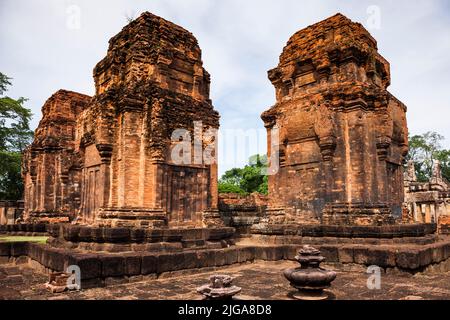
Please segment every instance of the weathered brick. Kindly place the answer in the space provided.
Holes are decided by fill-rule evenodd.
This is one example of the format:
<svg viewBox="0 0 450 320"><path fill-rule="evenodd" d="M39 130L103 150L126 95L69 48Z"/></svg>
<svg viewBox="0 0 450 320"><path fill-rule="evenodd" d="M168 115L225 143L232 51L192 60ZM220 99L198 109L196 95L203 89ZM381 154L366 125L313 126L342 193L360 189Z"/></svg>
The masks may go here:
<svg viewBox="0 0 450 320"><path fill-rule="evenodd" d="M68 259L68 265L74 265L79 267L81 271L81 276L82 280L86 279L91 279L100 278L102 275L102 264L100 259L98 255L90 254L71 254Z"/></svg>
<svg viewBox="0 0 450 320"><path fill-rule="evenodd" d="M160 274L166 272L176 271L183 270L185 266L184 255L183 253L172 253L168 254L162 254L158 255L157 264L157 273Z"/></svg>
<svg viewBox="0 0 450 320"><path fill-rule="evenodd" d="M142 257L140 255L133 253L129 254L127 254L123 255L123 256L125 260L125 274L128 276L136 276L141 274Z"/></svg>
<svg viewBox="0 0 450 320"><path fill-rule="evenodd" d="M141 274L146 275L153 274L157 272L158 256L154 254L143 254L142 257Z"/></svg>
<svg viewBox="0 0 450 320"><path fill-rule="evenodd" d="M359 225L372 225L382 221L387 223L392 221L391 206L403 207L403 183L388 171L402 170L402 161L406 155L408 134L405 105L396 99L384 99L389 95L387 88L390 83L390 65L378 52L376 44L369 33L361 24L353 22L342 14L338 14L296 33L290 38L280 57L278 66L269 71L269 78L276 90L276 104L261 115L270 136L275 125L279 128L281 147L281 165L277 174L269 179L269 207L284 208L281 212L290 220L300 224L317 223L319 216L324 224L322 231L327 236L339 236L342 231L334 225L352 224ZM376 81L371 77L360 77L361 68L367 73L372 73L375 64L378 77ZM348 54L337 54L330 58L330 52L352 52L359 60L348 59ZM305 236L320 236L317 230L307 229L302 231ZM333 77L317 77L323 72L328 75L331 69L339 82L332 81ZM370 110L366 106L374 103L386 106L382 109ZM384 193L379 192L380 188L389 188L391 193L388 202ZM351 174L347 169L347 152L351 152ZM280 211L269 211L272 220L278 220ZM352 184L344 183L348 175L352 175ZM398 159L386 165L387 156ZM361 232L360 237L366 237L374 231ZM372 134L366 135L363 128L371 128ZM392 123L396 124L396 136L391 128ZM363 197L373 201L361 203ZM370 50L370 56L364 54L364 50ZM323 38L317 34L329 34Z"/></svg>
<svg viewBox="0 0 450 320"><path fill-rule="evenodd" d="M396 264L398 268L410 270L415 270L419 268L420 266L420 261L418 252L413 250L400 250L400 251L396 253Z"/></svg>
<svg viewBox="0 0 450 320"><path fill-rule="evenodd" d="M0 256L4 256L9 257L11 256L11 243L1 242L0 243Z"/></svg>
<svg viewBox="0 0 450 320"><path fill-rule="evenodd" d="M354 261L354 255L353 248L351 247L347 247L343 246L345 247L339 247L338 250L339 262L344 263L353 263Z"/></svg>

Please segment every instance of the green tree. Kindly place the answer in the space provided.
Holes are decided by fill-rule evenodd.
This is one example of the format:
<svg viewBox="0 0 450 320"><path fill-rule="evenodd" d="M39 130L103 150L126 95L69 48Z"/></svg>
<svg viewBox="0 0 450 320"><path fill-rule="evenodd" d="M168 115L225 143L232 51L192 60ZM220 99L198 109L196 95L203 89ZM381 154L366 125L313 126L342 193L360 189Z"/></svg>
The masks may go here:
<svg viewBox="0 0 450 320"><path fill-rule="evenodd" d="M23 184L21 176L21 163L22 153L30 143L33 137L33 133L29 126L32 115L31 111L22 105L27 101L25 98L14 99L4 95L7 90L8 86L11 86L10 78L0 72L0 200L18 200L22 198L23 192Z"/></svg>
<svg viewBox="0 0 450 320"><path fill-rule="evenodd" d="M409 142L410 148L407 160L412 160L415 164L417 179L423 182L427 181L431 178L433 167L434 160L439 160L441 162L442 172L443 176L448 180L450 180L450 150L443 149L441 142L446 138L435 132L428 132L421 135L415 135L409 138Z"/></svg>
<svg viewBox="0 0 450 320"><path fill-rule="evenodd" d="M224 182L219 182L218 189L219 193L224 194L232 193L237 194L245 195L246 193L240 186Z"/></svg>
<svg viewBox="0 0 450 320"><path fill-rule="evenodd" d="M436 159L440 161L442 170L442 174L444 178L448 181L450 181L450 150L441 150L436 153Z"/></svg>
<svg viewBox="0 0 450 320"><path fill-rule="evenodd" d="M219 182L219 193L229 193L248 194L256 192L267 195L268 193L268 177L261 174L262 170L267 167L267 156L256 155L251 157L250 156L249 164L243 168L235 168L228 171L223 175Z"/></svg>

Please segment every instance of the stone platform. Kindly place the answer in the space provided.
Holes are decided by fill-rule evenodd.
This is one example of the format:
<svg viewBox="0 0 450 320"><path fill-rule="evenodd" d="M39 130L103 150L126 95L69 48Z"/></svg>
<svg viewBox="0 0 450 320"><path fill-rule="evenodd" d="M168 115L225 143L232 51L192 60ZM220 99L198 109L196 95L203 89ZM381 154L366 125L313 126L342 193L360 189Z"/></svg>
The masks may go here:
<svg viewBox="0 0 450 320"><path fill-rule="evenodd" d="M128 228L112 228L70 225L48 225L47 230L50 236L49 244L54 247L70 249L78 249L87 251L126 252L166 252L181 251L187 249L217 249L227 247L234 243L233 238L235 230L232 228L203 228L169 229L150 229Z"/></svg>
<svg viewBox="0 0 450 320"><path fill-rule="evenodd" d="M310 244L315 244L334 243L337 238L339 243L357 243L380 244L405 243L423 244L435 241L437 237L437 224L406 224L375 226L330 225L302 225L294 224L290 225L272 224L255 225L252 229L252 237L267 243L278 244L304 244L306 240Z"/></svg>
<svg viewBox="0 0 450 320"><path fill-rule="evenodd" d="M39 236L47 233L47 225L43 224L16 224L14 225L0 225L0 234L6 234L14 236Z"/></svg>
<svg viewBox="0 0 450 320"><path fill-rule="evenodd" d="M250 237L234 239L234 228L176 229L151 230L147 229L100 228L72 225L46 225L49 239L46 245L26 242L0 242L0 260L4 262L19 259L29 259L31 264L47 271L63 272L68 266L75 265L81 268L82 287L102 287L115 280L126 281L136 279L143 276L160 276L167 273L193 271L208 268L220 268L233 265L258 261L270 261L293 260L299 249L306 244L311 244L321 250L327 261L343 268L354 264L366 267L374 264L385 270L398 270L414 274L432 270L440 272L450 271L450 237L445 235L436 235L436 224L373 227L326 226L322 225L299 226L297 225L259 229ZM8 230L36 230L31 227L10 226Z"/></svg>

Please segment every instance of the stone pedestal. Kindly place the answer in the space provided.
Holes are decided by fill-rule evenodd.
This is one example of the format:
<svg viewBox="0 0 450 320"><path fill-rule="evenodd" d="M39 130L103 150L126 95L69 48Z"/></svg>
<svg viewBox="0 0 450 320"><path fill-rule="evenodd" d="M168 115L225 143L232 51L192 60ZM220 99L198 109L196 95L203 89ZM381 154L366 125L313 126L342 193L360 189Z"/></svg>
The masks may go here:
<svg viewBox="0 0 450 320"><path fill-rule="evenodd" d="M229 276L225 275L215 275L210 277L210 284L199 287L197 290L198 293L204 296L205 300L216 300L220 301L227 300L233 300L234 296L241 292L242 288L232 285L233 278Z"/></svg>
<svg viewBox="0 0 450 320"><path fill-rule="evenodd" d="M301 267L294 269L289 269L284 271L284 275L289 281L292 287L296 288L299 291L293 294L293 298L300 300L326 300L329 296L324 290L330 287L332 282L336 279L336 272L326 270L320 267L320 264L325 261L324 257L320 255L320 251L310 246L304 246L295 258L301 265Z"/></svg>

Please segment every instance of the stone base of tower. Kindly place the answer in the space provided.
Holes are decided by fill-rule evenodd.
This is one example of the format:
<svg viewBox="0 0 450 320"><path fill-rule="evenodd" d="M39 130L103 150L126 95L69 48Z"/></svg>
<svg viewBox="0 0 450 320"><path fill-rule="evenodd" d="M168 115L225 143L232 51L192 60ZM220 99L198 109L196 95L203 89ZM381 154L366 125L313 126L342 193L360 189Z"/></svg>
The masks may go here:
<svg viewBox="0 0 450 320"><path fill-rule="evenodd" d="M95 221L95 225L103 227L147 228L168 228L168 218L167 213L160 209L125 208L109 208L100 210Z"/></svg>
<svg viewBox="0 0 450 320"><path fill-rule="evenodd" d="M369 226L374 225L378 226L395 224L395 219L392 215L391 209L385 205L345 204L332 204L325 207L322 218L322 223L326 225L342 225L365 226Z"/></svg>
<svg viewBox="0 0 450 320"><path fill-rule="evenodd" d="M151 229L168 228L201 228L205 227L210 228L220 228L225 227L225 225L218 210L211 209L200 213L201 219L191 221L179 222L170 221L170 215L162 209L151 209L129 208L109 208L107 209L100 209L94 224L97 226L106 227L147 228Z"/></svg>
<svg viewBox="0 0 450 320"><path fill-rule="evenodd" d="M364 204L353 204L344 203L340 204L327 204L322 212L321 219L312 214L298 213L295 209L289 208L268 208L266 211L266 216L262 218L260 224L256 228L263 228L268 225L324 225L347 226L373 226L392 225L396 223L391 210L388 206L379 204L370 205Z"/></svg>
<svg viewBox="0 0 450 320"><path fill-rule="evenodd" d="M386 244L395 243L397 240L405 243L426 237L433 239L438 238L436 224L409 224L387 225L378 226L374 225L359 226L351 225L326 225L322 224L316 225L304 225L294 224L290 225L276 224L260 224L252 227L252 238L272 244L326 244L348 242L357 244L364 242L375 244Z"/></svg>
<svg viewBox="0 0 450 320"><path fill-rule="evenodd" d="M196 249L200 250L205 249L217 249L226 248L234 244L234 239L235 229L226 227L220 228L157 228L153 229L149 228L106 227L102 226L61 224L48 224L45 229L50 237L48 243L51 247L92 252L98 252L100 251L113 253L124 252L137 252L170 253Z"/></svg>
<svg viewBox="0 0 450 320"><path fill-rule="evenodd" d="M289 225L296 224L303 225L307 224L309 225L320 224L320 220L311 214L309 215L301 214L297 214L294 208L285 208L277 207L279 208L272 207L266 208L266 216L262 218L260 224L272 224L276 225L291 224Z"/></svg>
<svg viewBox="0 0 450 320"><path fill-rule="evenodd" d="M203 225L208 228L221 228L225 226L225 224L220 214L219 210L215 209L211 209L211 210L204 211L202 215Z"/></svg>
<svg viewBox="0 0 450 320"><path fill-rule="evenodd" d="M36 224L57 223L68 223L72 221L74 217L75 216L65 213L43 212L32 212L24 215L24 222L31 224Z"/></svg>

